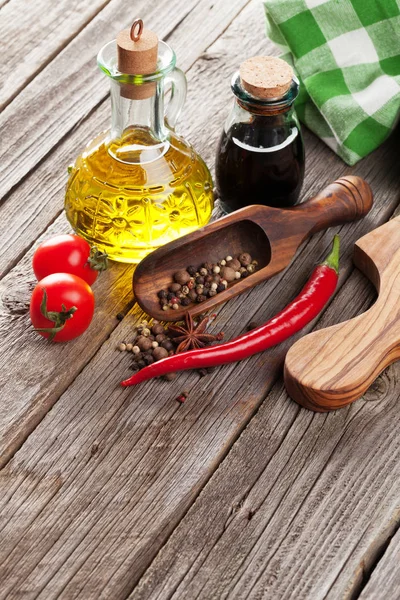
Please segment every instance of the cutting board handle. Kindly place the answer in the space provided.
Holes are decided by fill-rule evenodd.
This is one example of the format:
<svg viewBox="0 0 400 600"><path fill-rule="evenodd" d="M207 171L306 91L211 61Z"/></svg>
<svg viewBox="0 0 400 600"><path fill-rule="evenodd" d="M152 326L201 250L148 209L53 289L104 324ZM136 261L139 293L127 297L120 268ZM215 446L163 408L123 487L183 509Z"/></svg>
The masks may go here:
<svg viewBox="0 0 400 600"><path fill-rule="evenodd" d="M295 207L292 211L304 216L310 225L308 236L329 227L360 219L366 215L372 207L373 197L372 191L367 182L360 177L349 175L341 178L330 184L314 197L310 200Z"/></svg>
<svg viewBox="0 0 400 600"><path fill-rule="evenodd" d="M400 216L359 239L355 246L354 259L355 264L375 285L379 294L376 302L368 311L349 320L309 334L297 341L290 349L286 356L284 374L286 388L290 396L300 404L309 409L322 412L338 409L360 398L383 370L396 360L400 360Z"/></svg>

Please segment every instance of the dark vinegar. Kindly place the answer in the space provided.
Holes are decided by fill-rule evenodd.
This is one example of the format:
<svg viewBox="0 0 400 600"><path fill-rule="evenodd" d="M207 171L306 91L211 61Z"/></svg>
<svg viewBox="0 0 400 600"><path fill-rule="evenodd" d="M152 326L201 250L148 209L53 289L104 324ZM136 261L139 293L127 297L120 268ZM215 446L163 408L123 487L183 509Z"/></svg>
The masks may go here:
<svg viewBox="0 0 400 600"><path fill-rule="evenodd" d="M280 127L271 123L271 118L255 117L251 123L234 123L228 132L223 132L218 147L216 163L216 184L219 197L225 210L232 211L253 204L258 204L281 208L293 206L298 200L304 177L304 147L300 131L294 122L290 125L286 123Z"/></svg>

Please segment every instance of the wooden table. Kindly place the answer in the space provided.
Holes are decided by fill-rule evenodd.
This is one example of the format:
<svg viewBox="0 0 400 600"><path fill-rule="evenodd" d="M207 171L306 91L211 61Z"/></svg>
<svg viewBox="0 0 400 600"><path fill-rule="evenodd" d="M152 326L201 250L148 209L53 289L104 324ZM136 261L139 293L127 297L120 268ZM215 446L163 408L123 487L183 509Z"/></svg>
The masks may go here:
<svg viewBox="0 0 400 600"><path fill-rule="evenodd" d="M201 380L196 373L182 373L173 383L152 381L136 389L123 389L117 384L129 373L130 357L115 350L118 342L126 339L143 316L133 301L130 284L133 267L115 264L95 285L97 311L90 332L70 344L51 346L33 332L28 317L29 296L35 282L29 261L38 242L69 229L62 210L67 168L87 140L109 125L108 83L94 64L96 51L138 15L177 51L179 65L187 72L189 93L180 129L212 167L216 142L231 101L230 76L244 57L279 52L264 36L263 6L256 0L158 0L91 0L90 4L74 0L1 0L2 66L0 249L0 465L0 598L216 599L227 598L387 600L400 597L400 438L398 434L400 364L388 368L361 401L332 414L312 414L289 400L282 382L282 361L292 341L243 362L222 367ZM363 312L376 298L371 285L351 264L352 244L362 235L398 214L400 174L398 130L380 149L351 169L306 130L307 172L302 196L308 197L342 174L355 173L365 177L375 192L375 206L366 220L339 228L342 240L342 267L337 295L313 327L324 327ZM290 301L304 283L314 264L326 255L334 230L308 240L287 271L221 307L212 329L225 331L227 339L242 331L249 321L263 322ZM191 392L184 406L174 400L184 387ZM127 314L121 323L115 318L118 312Z"/></svg>

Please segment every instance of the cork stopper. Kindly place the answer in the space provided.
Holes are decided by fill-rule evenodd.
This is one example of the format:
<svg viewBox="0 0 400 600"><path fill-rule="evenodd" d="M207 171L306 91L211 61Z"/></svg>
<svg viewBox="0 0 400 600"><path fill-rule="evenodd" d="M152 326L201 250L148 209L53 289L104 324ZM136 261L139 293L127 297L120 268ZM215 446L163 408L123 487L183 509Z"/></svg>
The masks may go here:
<svg viewBox="0 0 400 600"><path fill-rule="evenodd" d="M150 74L156 71L158 54L158 36L152 31L144 28L142 19L136 19L133 23L131 28L122 31L118 34L117 39L118 70L123 73L127 74L142 75ZM151 97L155 92L156 84L152 82L138 86L127 84L121 85L121 95L128 98L137 99L141 99Z"/></svg>
<svg viewBox="0 0 400 600"><path fill-rule="evenodd" d="M261 99L270 99L282 97L290 88L294 74L291 66L281 59L269 56L257 56L244 61L240 66L239 70L242 86L252 95Z"/></svg>

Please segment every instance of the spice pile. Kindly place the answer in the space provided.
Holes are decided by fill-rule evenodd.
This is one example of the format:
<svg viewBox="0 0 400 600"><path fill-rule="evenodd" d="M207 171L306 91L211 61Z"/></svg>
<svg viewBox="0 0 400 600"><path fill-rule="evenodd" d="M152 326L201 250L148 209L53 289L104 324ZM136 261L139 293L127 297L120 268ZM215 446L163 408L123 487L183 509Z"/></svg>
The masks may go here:
<svg viewBox="0 0 400 600"><path fill-rule="evenodd" d="M186 314L185 322L172 324L165 328L161 323L155 320L151 325L146 321L142 321L134 332L129 342L122 342L118 344L118 350L132 352L134 358L132 369L137 371L159 360L188 350L206 347L215 341L220 341L224 338L222 331L216 335L209 334L205 331L210 318L205 317L195 323L190 314ZM167 380L175 379L176 373L170 373L164 376ZM209 371L206 369L199 369L200 375L204 375Z"/></svg>
<svg viewBox="0 0 400 600"><path fill-rule="evenodd" d="M228 285L255 272L258 265L257 261L252 259L250 253L242 253L235 258L228 256L217 263L204 263L198 268L192 265L184 269L177 271L173 276L174 280L168 288L168 290L163 289L158 292L159 301L163 310L175 309L176 311L181 306L185 307L193 303L199 303L203 302L208 298L212 297L226 289Z"/></svg>

